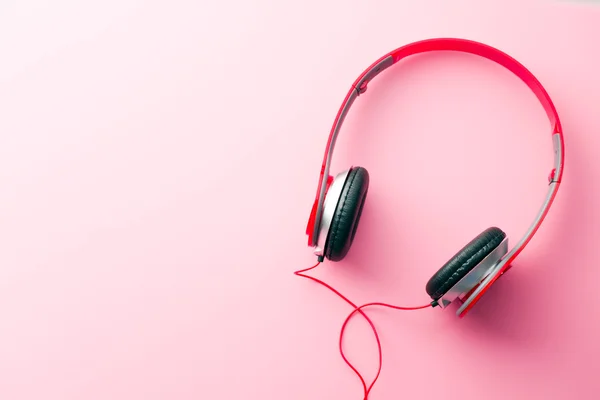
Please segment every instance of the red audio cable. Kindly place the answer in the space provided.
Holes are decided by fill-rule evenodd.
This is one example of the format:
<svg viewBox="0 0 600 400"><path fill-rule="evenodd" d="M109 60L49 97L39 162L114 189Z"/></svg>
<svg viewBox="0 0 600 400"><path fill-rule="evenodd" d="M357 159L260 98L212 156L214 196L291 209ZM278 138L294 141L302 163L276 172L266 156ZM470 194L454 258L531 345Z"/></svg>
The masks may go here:
<svg viewBox="0 0 600 400"><path fill-rule="evenodd" d="M371 319L361 309L373 306L378 306L390 308L398 310L418 310L436 306L435 302L426 305L413 307L402 307L384 303L376 302L369 303L359 306L355 304L337 290L328 284L314 277L304 274L307 272L314 269L319 266L321 262L317 262L314 266L294 272L294 274L311 280L325 287L330 290L354 308L354 309L346 318L341 328L339 342L339 350L342 357L346 364L353 370L360 380L363 387L364 395L363 400L368 400L369 393L376 382L380 374L382 366L382 351L380 339L375 326ZM345 355L343 349L343 338L346 327L350 320L357 312L361 314L369 324L374 334L376 340L378 351L378 369L375 377L368 387L362 375L352 364Z"/></svg>

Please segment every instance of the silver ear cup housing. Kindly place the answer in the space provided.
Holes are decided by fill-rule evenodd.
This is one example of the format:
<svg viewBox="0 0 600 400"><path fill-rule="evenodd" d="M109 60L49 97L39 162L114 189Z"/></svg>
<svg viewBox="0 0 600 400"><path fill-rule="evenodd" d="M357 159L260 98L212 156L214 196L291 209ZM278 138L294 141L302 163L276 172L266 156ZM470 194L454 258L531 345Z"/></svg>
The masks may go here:
<svg viewBox="0 0 600 400"><path fill-rule="evenodd" d="M508 237L507 237L478 264L444 294L437 302L441 308L445 308L457 299L465 302L470 301L471 296L470 292L489 276L495 269L502 259L508 253ZM468 295L466 299L463 298Z"/></svg>
<svg viewBox="0 0 600 400"><path fill-rule="evenodd" d="M314 249L314 254L319 257L323 257L326 242L329 234L332 221L347 178L350 170L346 170L336 175L325 196L324 205L319 227L316 247Z"/></svg>

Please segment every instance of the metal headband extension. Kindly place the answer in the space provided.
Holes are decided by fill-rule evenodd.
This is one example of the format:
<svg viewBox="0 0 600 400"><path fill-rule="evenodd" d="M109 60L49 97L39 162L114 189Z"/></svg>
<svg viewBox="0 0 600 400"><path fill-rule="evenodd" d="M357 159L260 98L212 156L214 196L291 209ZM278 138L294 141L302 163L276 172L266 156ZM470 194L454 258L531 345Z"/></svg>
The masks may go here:
<svg viewBox="0 0 600 400"><path fill-rule="evenodd" d="M332 156L338 134L349 110L356 99L366 91L370 81L390 66L411 55L433 51L456 51L468 53L483 57L502 65L520 78L531 90L536 96L545 110L551 125L554 154L554 167L549 177L550 183L548 193L542 206L530 227L523 237L486 278L458 311L464 314L495 280L501 275L534 235L545 217L553 201L562 179L564 160L564 144L561 123L554 105L548 94L536 77L524 66L512 57L497 49L481 43L464 39L441 38L419 41L403 46L385 55L374 63L358 77L347 94L336 116L328 139L321 169L315 203L307 231L310 246L316 246L323 206Z"/></svg>

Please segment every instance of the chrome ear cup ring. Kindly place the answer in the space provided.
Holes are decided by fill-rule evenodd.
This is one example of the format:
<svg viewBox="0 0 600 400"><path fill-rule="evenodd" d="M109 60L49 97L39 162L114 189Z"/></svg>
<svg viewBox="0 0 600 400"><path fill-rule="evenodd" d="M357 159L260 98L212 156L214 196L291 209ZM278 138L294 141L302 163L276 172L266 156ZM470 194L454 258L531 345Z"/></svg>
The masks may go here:
<svg viewBox="0 0 600 400"><path fill-rule="evenodd" d="M442 296L437 302L440 307L444 308L451 304L454 300L463 298L467 296L465 301L469 299L471 291L479 285L486 277L492 273L502 258L508 251L508 238L506 237L499 245L476 266L445 293Z"/></svg>
<svg viewBox="0 0 600 400"><path fill-rule="evenodd" d="M328 236L335 211L343 190L344 185L350 171L346 170L337 175L334 179L325 196L323 211L319 225L317 244L313 253L319 257L323 257L325 246Z"/></svg>

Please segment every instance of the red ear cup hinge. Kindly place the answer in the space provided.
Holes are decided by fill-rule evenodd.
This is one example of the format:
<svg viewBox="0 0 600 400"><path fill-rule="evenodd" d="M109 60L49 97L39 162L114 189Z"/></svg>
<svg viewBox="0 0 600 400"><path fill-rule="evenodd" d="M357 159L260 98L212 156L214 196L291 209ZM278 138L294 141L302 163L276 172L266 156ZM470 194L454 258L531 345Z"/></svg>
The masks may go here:
<svg viewBox="0 0 600 400"><path fill-rule="evenodd" d="M311 246L312 244L313 233L314 229L314 225L316 216L316 211L318 202L318 198L316 201L315 199L309 216L306 229L306 234L309 236L308 241L308 245Z"/></svg>
<svg viewBox="0 0 600 400"><path fill-rule="evenodd" d="M325 190L327 194L327 192L332 183L334 179L335 178L331 175L328 175L326 183L326 188Z"/></svg>
<svg viewBox="0 0 600 400"><path fill-rule="evenodd" d="M314 242L314 233L316 222L316 216L319 199L319 192L314 201L308 221L306 231L307 236L308 234L308 245L309 247L313 246ZM334 177L329 174L326 181L325 193L325 197L333 181Z"/></svg>

